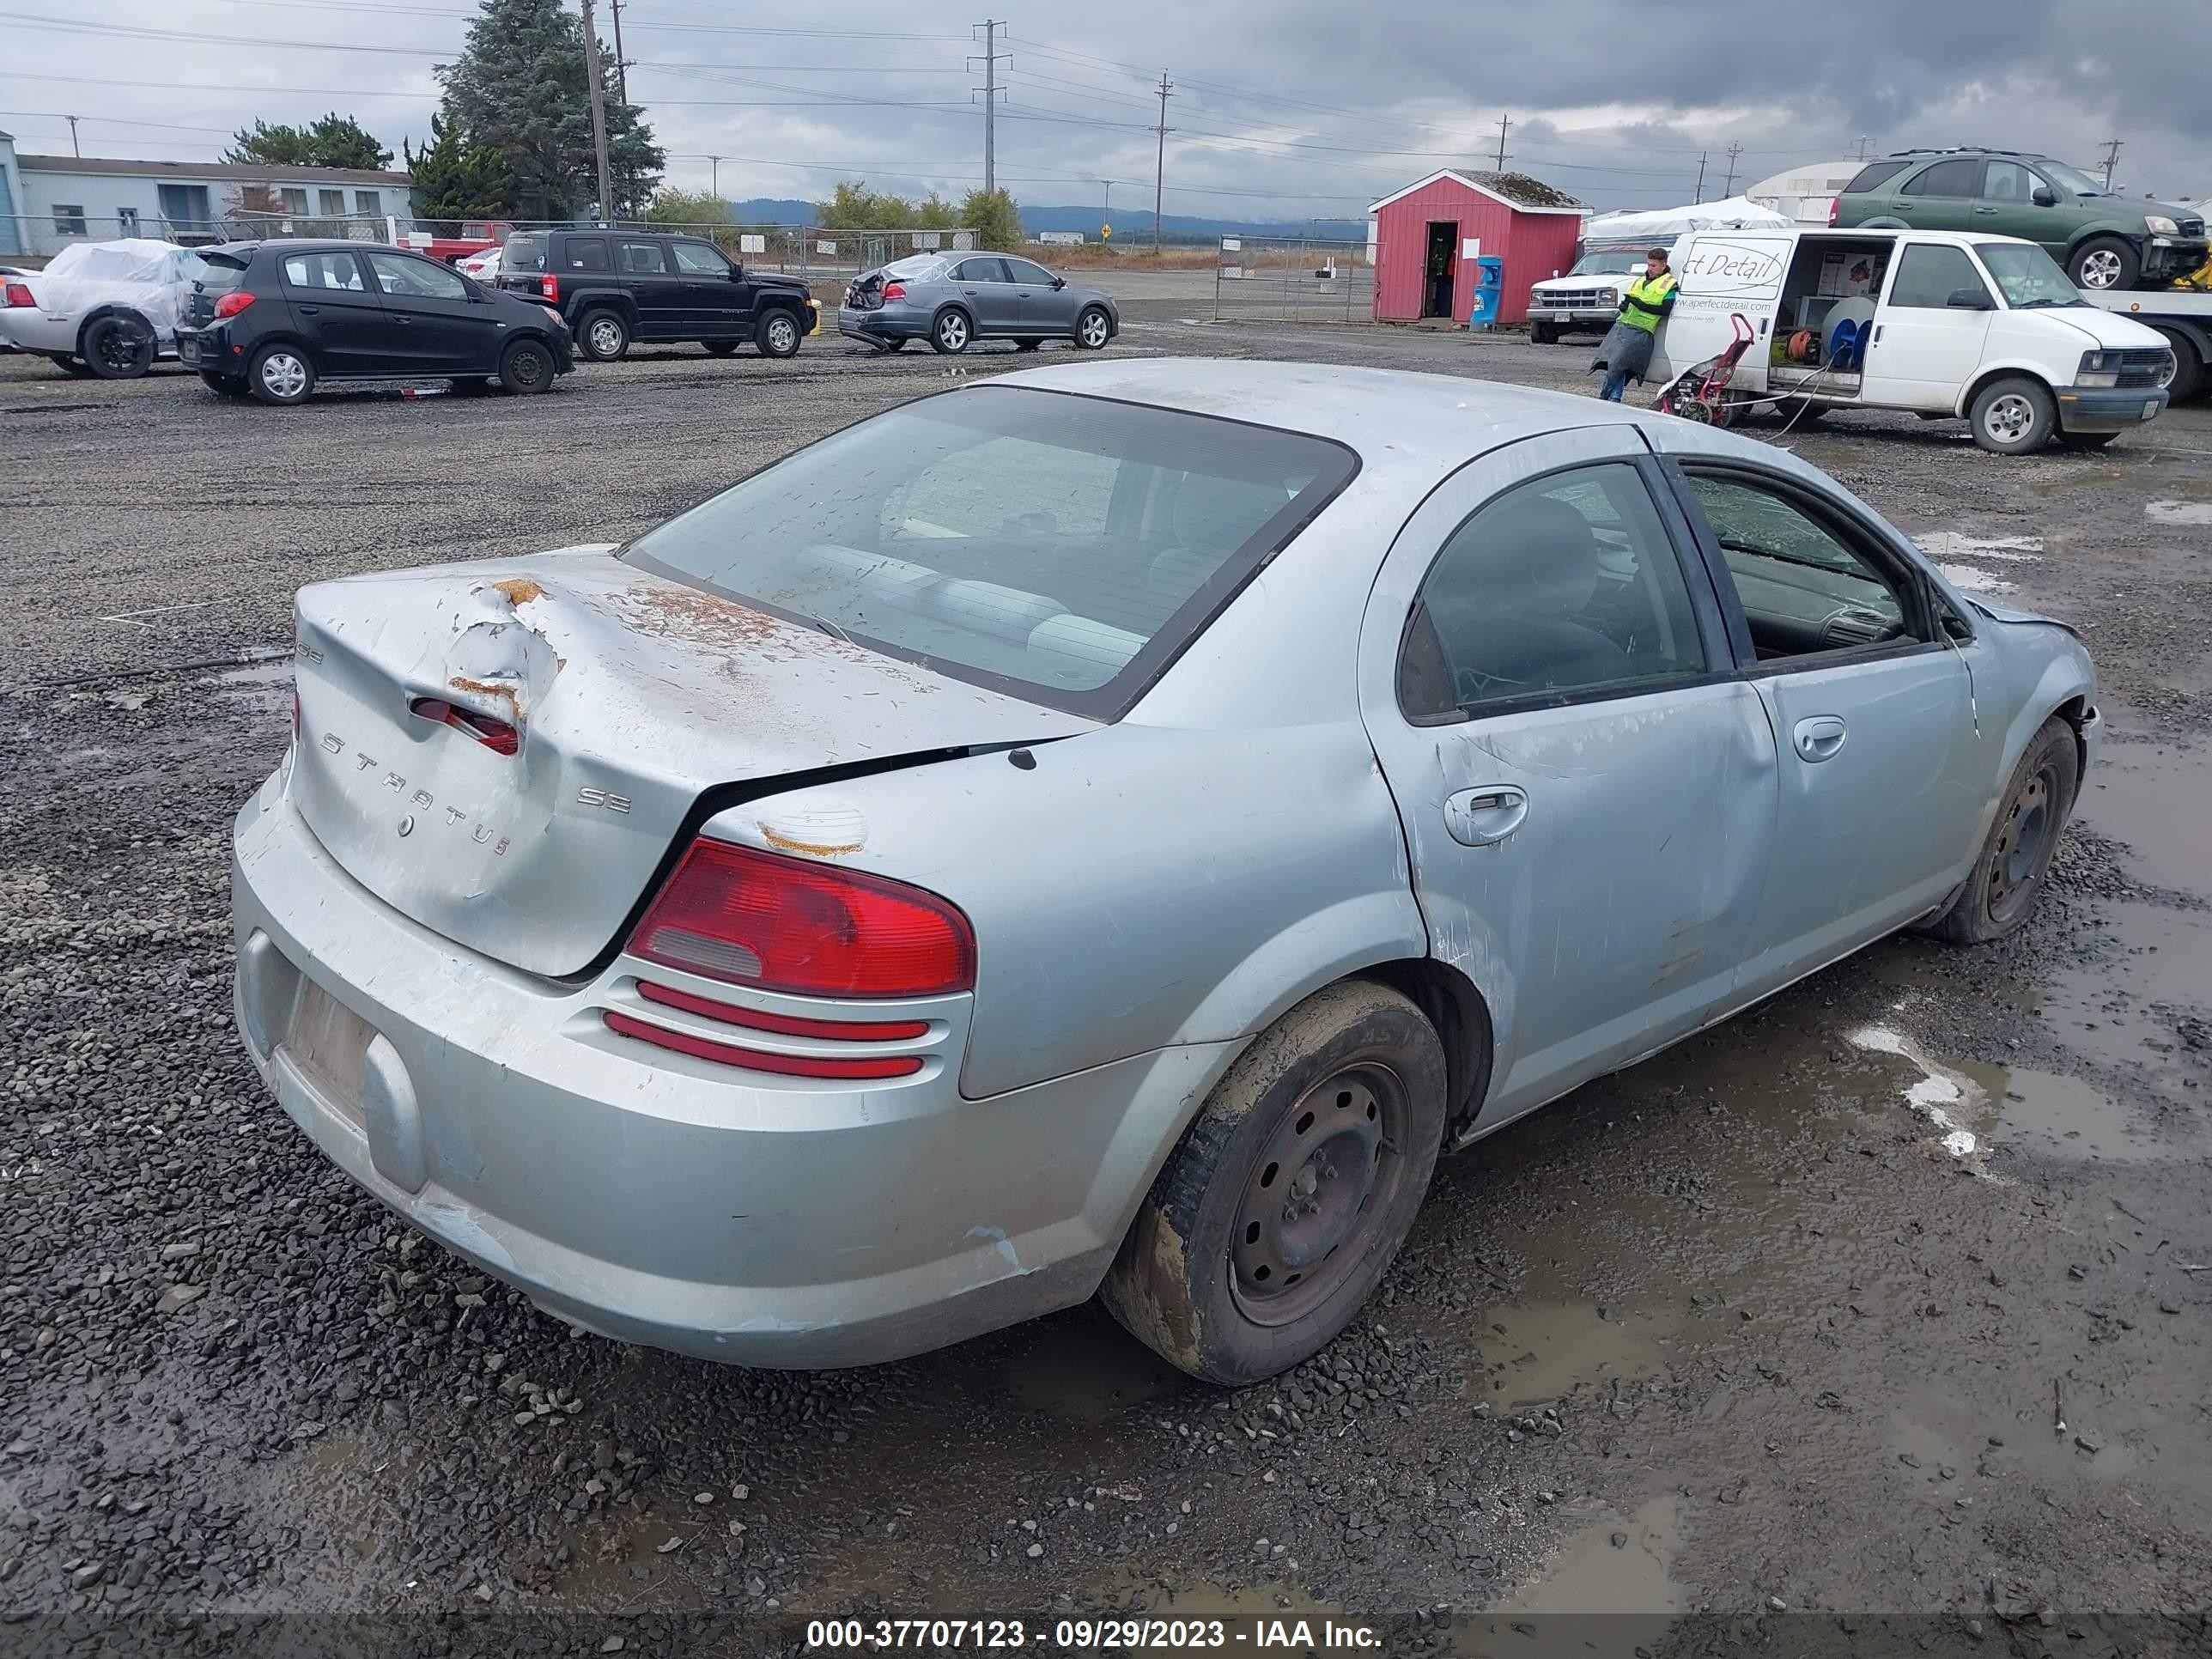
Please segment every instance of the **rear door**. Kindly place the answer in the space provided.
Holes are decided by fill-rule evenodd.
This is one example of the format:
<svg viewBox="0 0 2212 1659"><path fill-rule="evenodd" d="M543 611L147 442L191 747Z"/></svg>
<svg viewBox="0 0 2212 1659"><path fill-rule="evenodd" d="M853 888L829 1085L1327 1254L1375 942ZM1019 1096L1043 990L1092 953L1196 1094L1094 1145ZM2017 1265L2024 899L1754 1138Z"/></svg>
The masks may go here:
<svg viewBox="0 0 2212 1659"><path fill-rule="evenodd" d="M1078 307L1076 291L1066 283L1056 288L1054 274L1030 260L1008 257L1006 262L1015 288L1020 327L1024 333L1057 336L1073 333Z"/></svg>
<svg viewBox="0 0 2212 1659"><path fill-rule="evenodd" d="M1678 295L1670 313L1661 325L1648 379L1657 385L1727 349L1733 337L1732 316L1745 315L1757 339L1737 367L1734 384L1739 390L1763 391L1766 385L1767 348L1784 281L1798 240L1792 232L1720 231L1692 234L1677 250Z"/></svg>
<svg viewBox="0 0 2212 1659"><path fill-rule="evenodd" d="M699 337L687 279L674 266L659 238L617 235L612 244L617 276L632 295L636 309L636 337L646 340L671 340Z"/></svg>
<svg viewBox="0 0 2212 1659"><path fill-rule="evenodd" d="M1006 335L1019 331L1019 302L1003 260L995 256L970 256L959 262L952 274L953 288L975 317L978 334Z"/></svg>
<svg viewBox="0 0 2212 1659"><path fill-rule="evenodd" d="M287 304L320 374L356 375L394 372L387 367L398 346L398 331L385 309L380 290L369 279L357 254L352 251L297 252L283 255L279 261Z"/></svg>
<svg viewBox="0 0 2212 1659"><path fill-rule="evenodd" d="M1952 243L1902 238L1875 319L1875 330L1863 373L1863 402L1948 414L1984 362L1996 301L1978 266L1965 249Z"/></svg>
<svg viewBox="0 0 2212 1659"><path fill-rule="evenodd" d="M1907 224L1923 229L1967 231L1977 228L1974 212L1982 188L1984 164L1979 158L1954 158L1935 162L1905 180L1889 209Z"/></svg>
<svg viewBox="0 0 2212 1659"><path fill-rule="evenodd" d="M1938 631L1927 586L1883 533L1844 501L1808 483L1753 464L1686 456L1670 471L1723 592L1749 679L1765 708L1779 760L1779 803L1769 869L1734 1003L1753 1000L1900 927L1936 903L1963 875L1976 848L1990 763L1981 750L1999 735L1996 720L1977 721L1966 654L1980 646L1953 642Z"/></svg>
<svg viewBox="0 0 2212 1659"><path fill-rule="evenodd" d="M1773 739L1758 694L1737 677L1714 588L1657 468L1632 427L1612 424L1532 438L1472 461L1437 489L1407 523L1386 558L1363 622L1358 678L1369 733L1400 811L1434 955L1466 970L1485 996L1496 1024L1496 1066L1484 1123L1500 1121L1692 1030L1732 988L1765 878L1778 790Z"/></svg>
<svg viewBox="0 0 2212 1659"><path fill-rule="evenodd" d="M420 256L388 250L372 250L362 254L382 293L384 307L393 325L387 372L394 374L488 374L495 367L503 339L496 307L473 296L470 283L448 266Z"/></svg>

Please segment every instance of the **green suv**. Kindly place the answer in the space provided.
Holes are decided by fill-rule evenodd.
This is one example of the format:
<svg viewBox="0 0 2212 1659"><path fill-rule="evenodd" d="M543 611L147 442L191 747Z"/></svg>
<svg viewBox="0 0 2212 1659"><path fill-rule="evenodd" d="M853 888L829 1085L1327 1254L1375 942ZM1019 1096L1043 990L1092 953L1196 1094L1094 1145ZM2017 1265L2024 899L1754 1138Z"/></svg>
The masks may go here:
<svg viewBox="0 0 2212 1659"><path fill-rule="evenodd" d="M2079 289L2102 290L2164 286L2203 264L2208 252L2204 217L2195 210L2112 194L2075 168L2039 155L2002 150L1950 149L1902 152L1863 167L1834 200L1829 222L1838 228L1909 228L2014 236L2041 244Z"/></svg>

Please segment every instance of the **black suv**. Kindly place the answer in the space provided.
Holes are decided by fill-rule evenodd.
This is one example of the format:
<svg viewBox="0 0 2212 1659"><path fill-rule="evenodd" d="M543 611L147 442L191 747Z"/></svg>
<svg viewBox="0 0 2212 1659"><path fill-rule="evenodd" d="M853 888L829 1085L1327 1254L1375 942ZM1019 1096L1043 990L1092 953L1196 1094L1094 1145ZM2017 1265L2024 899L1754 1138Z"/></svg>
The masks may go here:
<svg viewBox="0 0 2212 1659"><path fill-rule="evenodd" d="M505 245L497 280L501 288L558 307L587 358L604 362L620 359L633 342L696 341L717 356L728 356L749 340L770 357L791 357L818 323L818 309L801 281L779 274L750 272L706 240L639 231L580 228L512 234Z"/></svg>
<svg viewBox="0 0 2212 1659"><path fill-rule="evenodd" d="M347 241L283 240L225 244L196 250L209 269L188 296L177 336L179 359L219 393L279 404L301 404L323 380L443 378L470 389L495 376L511 393L542 392L574 367L570 337L560 317L546 307L496 292L427 257L400 249Z"/></svg>
<svg viewBox="0 0 2212 1659"><path fill-rule="evenodd" d="M2112 194L2085 173L2044 156L2018 152L1971 149L1904 152L1867 165L1834 200L1830 222L1840 228L1911 228L2018 237L2041 244L2079 289L2108 290L2162 286L2204 264L2208 247L2204 217L2191 209Z"/></svg>

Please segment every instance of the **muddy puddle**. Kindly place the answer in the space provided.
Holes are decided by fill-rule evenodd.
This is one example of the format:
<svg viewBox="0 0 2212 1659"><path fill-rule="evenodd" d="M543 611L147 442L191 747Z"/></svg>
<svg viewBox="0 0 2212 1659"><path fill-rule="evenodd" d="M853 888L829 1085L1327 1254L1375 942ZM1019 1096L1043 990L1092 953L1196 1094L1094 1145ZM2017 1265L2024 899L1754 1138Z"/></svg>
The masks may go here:
<svg viewBox="0 0 2212 1659"><path fill-rule="evenodd" d="M1486 1614L1461 1622L1450 1650L1461 1655L1516 1655L1534 1659L1632 1659L1656 1647L1685 1604L1673 1577L1673 1563L1680 1546L1676 1499L1664 1497L1652 1499L1626 1516L1598 1516L1569 1534L1552 1550L1535 1573Z"/></svg>
<svg viewBox="0 0 2212 1659"><path fill-rule="evenodd" d="M1018 1334L1018 1344L1000 1372L1007 1392L1017 1407L1074 1424L1108 1424L1135 1407L1195 1389L1196 1384L1134 1339L1095 1305L1086 1305Z"/></svg>
<svg viewBox="0 0 2212 1659"><path fill-rule="evenodd" d="M2053 974L2045 996L2046 1026L2054 1039L2087 1060L2117 1068L2163 1098L2201 1111L2212 1099L2212 912L2174 909L2144 902L2119 902L2099 907L2102 944L2094 958L2064 966Z"/></svg>
<svg viewBox="0 0 2212 1659"><path fill-rule="evenodd" d="M2127 846L2126 868L2139 882L2178 892L2203 893L2212 889L2212 837L2204 828L2212 818L2212 773L2199 754L2167 744L2107 743L2086 781L2076 806L2077 817L2100 833Z"/></svg>
<svg viewBox="0 0 2212 1659"><path fill-rule="evenodd" d="M1671 1309L1625 1314L1595 1303L1539 1302L1495 1306L1485 1310L1468 1341L1488 1377L1487 1397L1492 1405L1510 1410L1559 1400L1587 1385L1608 1389L1616 1384L1637 1382L1663 1370L1680 1323Z"/></svg>

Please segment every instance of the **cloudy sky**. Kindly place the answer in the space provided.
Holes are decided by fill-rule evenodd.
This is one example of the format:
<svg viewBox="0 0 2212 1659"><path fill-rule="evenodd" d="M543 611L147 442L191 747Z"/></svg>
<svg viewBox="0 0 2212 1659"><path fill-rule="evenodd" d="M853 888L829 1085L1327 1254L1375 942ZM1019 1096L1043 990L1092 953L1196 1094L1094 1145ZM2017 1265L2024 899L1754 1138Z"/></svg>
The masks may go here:
<svg viewBox="0 0 2212 1659"><path fill-rule="evenodd" d="M2212 194L2212 0L1575 0L1531 5L1467 1L1125 0L1087 6L994 0L1012 18L1001 33L999 176L1024 203L1099 203L1133 227L1150 212L1161 72L1172 82L1165 169L1167 212L1282 220L1359 216L1368 201L1442 165L1494 163L1503 116L1509 161L1601 208L1669 205L1704 197L1739 187L1794 165L1917 144L1979 143L2042 151L2092 169L2119 138L2117 188L2193 202ZM982 174L979 7L629 0L621 12L629 88L670 153L670 181L732 196L821 197L842 176L903 191L967 190ZM452 0L0 0L0 123L24 153L68 153L71 112L85 155L215 160L237 125L350 112L389 145L424 139L438 93L433 67L457 50L471 5Z"/></svg>

